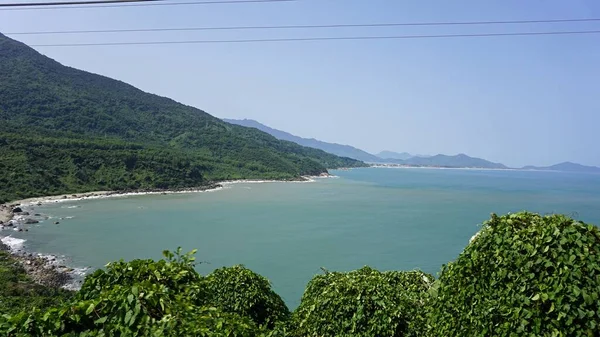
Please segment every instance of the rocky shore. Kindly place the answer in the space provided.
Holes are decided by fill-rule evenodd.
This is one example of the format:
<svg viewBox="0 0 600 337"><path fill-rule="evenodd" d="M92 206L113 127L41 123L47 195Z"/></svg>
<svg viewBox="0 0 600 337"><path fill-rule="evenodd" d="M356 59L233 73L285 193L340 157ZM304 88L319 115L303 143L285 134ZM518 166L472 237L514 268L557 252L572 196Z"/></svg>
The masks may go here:
<svg viewBox="0 0 600 337"><path fill-rule="evenodd" d="M74 270L65 266L59 264L58 260L54 257L50 256L45 256L35 255L32 253L27 253L21 250L16 250L1 242L0 243L0 251L3 251L11 253L11 258L20 265L33 281L44 286L56 288L67 287L75 281L73 273Z"/></svg>

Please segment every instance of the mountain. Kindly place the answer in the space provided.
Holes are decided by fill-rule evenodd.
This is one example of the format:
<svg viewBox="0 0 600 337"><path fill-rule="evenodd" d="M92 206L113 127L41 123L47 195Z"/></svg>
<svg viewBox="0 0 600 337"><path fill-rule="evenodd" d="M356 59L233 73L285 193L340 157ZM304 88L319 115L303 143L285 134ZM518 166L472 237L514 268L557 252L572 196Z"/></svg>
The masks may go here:
<svg viewBox="0 0 600 337"><path fill-rule="evenodd" d="M384 159L396 159L405 160L410 158L414 156L406 152L399 153L390 151L383 151L375 155L378 157Z"/></svg>
<svg viewBox="0 0 600 337"><path fill-rule="evenodd" d="M24 44L0 34L0 202L39 195L58 194L96 190L109 190L188 187L206 184L210 181L246 178L275 179L295 179L302 175L320 174L330 168L364 166L362 162L348 158L343 158L318 150L279 140L261 131L224 122L199 109L181 104L170 99L147 93L120 81L65 66L41 54Z"/></svg>
<svg viewBox="0 0 600 337"><path fill-rule="evenodd" d="M278 139L283 140L290 141L303 146L319 149L338 156L351 158L365 162L377 162L381 161L380 158L364 151L351 146L325 142L314 139L303 138L298 136L293 135L287 132L271 128L254 120L248 119L239 120L233 119L223 119L225 122L258 129L271 135Z"/></svg>
<svg viewBox="0 0 600 337"><path fill-rule="evenodd" d="M434 156L424 158L422 157L414 157L401 161L395 161L395 163L407 165L418 166L444 167L467 168L479 168L502 169L507 169L505 165L499 163L495 163L479 158L471 157L464 154L460 154L452 156L439 154Z"/></svg>
<svg viewBox="0 0 600 337"><path fill-rule="evenodd" d="M580 164L569 162L565 162L557 164L550 166L544 167L526 166L521 169L538 170L548 170L557 171L569 172L592 173L600 173L600 167L590 166L585 166Z"/></svg>

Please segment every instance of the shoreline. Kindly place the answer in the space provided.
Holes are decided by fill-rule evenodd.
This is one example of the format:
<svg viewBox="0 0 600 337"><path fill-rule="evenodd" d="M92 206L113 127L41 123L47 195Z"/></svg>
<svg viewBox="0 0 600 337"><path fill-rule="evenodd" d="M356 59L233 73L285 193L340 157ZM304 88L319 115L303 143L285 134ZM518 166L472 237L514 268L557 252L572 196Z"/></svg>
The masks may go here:
<svg viewBox="0 0 600 337"><path fill-rule="evenodd" d="M37 222L43 216L37 213L30 215L29 211L33 211L33 207L51 203L68 202L133 196L160 195L211 192L221 190L231 185L249 183L253 184L268 183L307 183L314 182L318 179L337 177L330 174L322 174L318 176L303 176L297 179L283 180L269 180L247 179L233 180L214 182L200 187L172 189L155 189L124 191L97 191L48 196L34 197L10 202L0 205L0 250L9 252L14 259L19 262L29 276L37 283L51 287L77 290L81 285L82 279L91 268L74 268L66 266L67 262L56 253L46 255L23 249L25 239L16 238L3 232L11 229L18 232L27 231L28 219ZM16 209L20 212L12 212Z"/></svg>
<svg viewBox="0 0 600 337"><path fill-rule="evenodd" d="M25 240L14 238L9 235L0 241L0 252L5 252L9 253L10 258L20 265L33 282L51 288L61 288L69 290L75 290L79 288L83 280L82 278L85 274L88 268L73 268L66 266L66 261L55 255L46 255L38 253L28 252L22 249L22 245Z"/></svg>
<svg viewBox="0 0 600 337"><path fill-rule="evenodd" d="M52 203L87 200L121 197L148 195L163 195L193 193L210 192L220 190L225 186L236 184L251 183L303 183L314 182L316 179L334 177L336 176L328 174L317 176L301 176L300 178L285 180L272 180L250 179L228 180L213 182L204 186L186 188L164 189L146 189L132 190L110 191L95 191L56 195L34 197L12 201L4 204L0 204L0 220L5 223L13 218L12 209L15 207L38 205L46 203Z"/></svg>
<svg viewBox="0 0 600 337"><path fill-rule="evenodd" d="M161 195L187 193L195 193L217 191L224 188L220 183L212 183L201 187L158 190L112 191L98 191L27 198L0 205L0 251L7 251L13 259L20 264L27 274L34 282L48 287L75 290L79 289L87 272L91 270L91 267L81 268L70 265L65 258L57 253L43 254L27 250L24 246L26 239L14 237L9 233L2 233L10 231L25 232L29 231L28 225L49 219L43 215L33 212L34 207L54 203L145 195ZM20 212L12 212L16 209Z"/></svg>

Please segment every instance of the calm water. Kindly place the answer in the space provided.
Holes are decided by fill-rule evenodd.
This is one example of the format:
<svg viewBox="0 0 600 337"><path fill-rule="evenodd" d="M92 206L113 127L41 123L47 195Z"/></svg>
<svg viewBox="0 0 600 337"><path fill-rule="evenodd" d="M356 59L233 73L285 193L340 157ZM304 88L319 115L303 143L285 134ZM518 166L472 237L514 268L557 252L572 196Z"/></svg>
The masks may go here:
<svg viewBox="0 0 600 337"><path fill-rule="evenodd" d="M162 250L181 246L187 251L198 247L197 260L210 262L197 267L203 275L218 267L242 264L269 278L277 291L292 308L296 306L308 281L324 267L330 270L348 271L369 265L382 270L408 270L417 268L436 275L442 264L455 258L491 212L502 213L529 210L544 213L562 213L573 214L583 221L600 224L600 175L541 172L371 168L335 172L339 179L322 179L314 183L286 183L238 184L216 192L206 193L133 197L63 203L37 207L36 211L55 217L74 217L55 225L49 220L29 232L12 234L27 239L26 248L37 252L65 254L74 266L101 267L110 260L141 258L160 258Z"/></svg>

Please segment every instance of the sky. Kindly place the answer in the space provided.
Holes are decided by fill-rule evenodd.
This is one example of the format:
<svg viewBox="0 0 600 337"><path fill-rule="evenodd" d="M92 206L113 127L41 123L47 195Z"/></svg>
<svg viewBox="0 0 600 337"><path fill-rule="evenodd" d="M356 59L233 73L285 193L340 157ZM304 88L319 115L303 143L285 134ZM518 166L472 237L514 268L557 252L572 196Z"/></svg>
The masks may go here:
<svg viewBox="0 0 600 337"><path fill-rule="evenodd" d="M269 43L149 45L68 47L35 47L38 51L66 65L121 80L142 89L201 109L219 118L254 119L266 125L304 137L351 145L373 153L385 150L423 154L467 154L512 166L547 165L568 161L600 166L598 131L600 123L600 33L583 35L342 41L316 41ZM207 31L40 35L17 35L12 33L39 31L195 27L240 26L485 21L590 18L600 18L600 2L593 0L503 0L491 1L469 0L443 1L401 0L296 0L291 2L39 10L0 10L0 32L28 44L281 38L345 36L422 35L588 30L600 30L600 22L556 23L513 25L359 28L297 30ZM0 0L0 4L17 1Z"/></svg>

